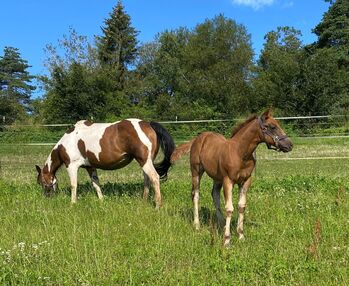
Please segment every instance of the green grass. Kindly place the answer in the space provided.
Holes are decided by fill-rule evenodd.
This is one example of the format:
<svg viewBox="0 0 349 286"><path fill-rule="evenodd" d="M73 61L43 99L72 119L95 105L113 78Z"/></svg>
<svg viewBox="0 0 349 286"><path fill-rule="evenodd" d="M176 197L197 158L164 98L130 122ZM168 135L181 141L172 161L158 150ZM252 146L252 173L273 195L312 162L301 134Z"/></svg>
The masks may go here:
<svg viewBox="0 0 349 286"><path fill-rule="evenodd" d="M79 174L78 204L71 206L68 178L64 168L57 173L61 192L53 198L45 198L36 182L34 164L43 164L51 147L0 145L0 158L2 164L0 178L0 285L234 285L347 285L349 278L349 182L348 171L349 159L303 160L279 160L287 157L291 158L329 156L349 156L349 143L344 140L295 140L295 148L289 155L270 151L263 146L259 146L257 171L248 194L248 205L245 217L245 241L239 242L235 234L230 249L222 248L222 234L217 228L210 192L212 183L208 176L203 177L200 201L201 230L195 231L192 226L192 208L190 192L190 175L187 156L171 169L168 181L161 183L164 205L160 211L155 210L152 197L146 202L142 200L142 174L135 162L122 170L99 172L105 197L104 202L99 202L83 169ZM320 221L321 238L317 244L314 240L316 221ZM234 212L233 231L238 213ZM234 202L236 208L237 190L235 189ZM317 250L310 250L313 243Z"/></svg>

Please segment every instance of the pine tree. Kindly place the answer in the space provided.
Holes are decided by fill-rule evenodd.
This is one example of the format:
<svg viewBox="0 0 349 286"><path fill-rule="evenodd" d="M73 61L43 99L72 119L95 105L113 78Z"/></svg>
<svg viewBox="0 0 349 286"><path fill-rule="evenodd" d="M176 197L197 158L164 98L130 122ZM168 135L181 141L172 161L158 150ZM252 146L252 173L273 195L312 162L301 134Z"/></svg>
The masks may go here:
<svg viewBox="0 0 349 286"><path fill-rule="evenodd" d="M345 46L349 49L349 0L335 0L337 1L324 0L331 3L329 10L325 13L322 20L312 31L318 36L317 46L320 48L329 47L345 47Z"/></svg>
<svg viewBox="0 0 349 286"><path fill-rule="evenodd" d="M110 17L104 21L105 26L101 28L104 35L97 37L98 54L101 66L104 67L109 68L115 76L121 90L123 88L128 68L135 60L137 51L137 41L136 37L138 33L131 25L130 17L124 10L124 8L120 0L119 0L117 4L113 9L112 13L110 13Z"/></svg>
<svg viewBox="0 0 349 286"><path fill-rule="evenodd" d="M21 114L23 115L28 109L28 105L30 101L31 94L35 87L30 84L34 77L26 70L30 67L26 60L22 59L18 49L11 47L5 47L3 56L0 57L0 115L7 117L9 123L17 119Z"/></svg>

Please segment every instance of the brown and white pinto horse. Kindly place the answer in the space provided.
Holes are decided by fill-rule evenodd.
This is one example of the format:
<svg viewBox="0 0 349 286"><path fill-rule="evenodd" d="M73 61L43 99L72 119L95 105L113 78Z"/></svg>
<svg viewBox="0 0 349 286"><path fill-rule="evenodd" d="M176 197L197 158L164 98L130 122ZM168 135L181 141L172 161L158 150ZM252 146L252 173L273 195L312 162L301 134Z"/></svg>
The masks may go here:
<svg viewBox="0 0 349 286"><path fill-rule="evenodd" d="M222 214L220 203L220 191L223 185L225 204L226 218L224 232L224 246L229 245L231 236L230 233L230 226L233 209L232 196L232 189L236 183L239 187L239 196L238 209L239 213L237 227L237 232L240 240L244 238L243 229L244 212L246 205L246 195L251 183L251 175L256 163L256 159L254 153L258 145L263 142L267 143L268 148L280 151L287 152L292 151L292 143L278 123L271 115L269 109L259 117L254 116L248 119L234 129L231 138L226 139L223 135L211 132L203 132L190 141L179 146L172 155L171 161L173 162L180 158L181 155L190 151L190 162L192 177L192 197L194 209L194 226L198 229L200 225L198 209L199 198L200 180L205 171L213 180L212 197L215 205L218 221L224 225L224 218Z"/></svg>
<svg viewBox="0 0 349 286"><path fill-rule="evenodd" d="M127 165L134 159L139 163L143 170L144 178L144 190L143 197L147 199L151 182L155 191L155 200L157 209L161 206L161 197L159 179L167 176L168 169L171 165L170 159L171 155L175 148L173 140L165 128L158 123L154 122L149 123L138 119L128 119L113 123L94 123L87 121L79 121L68 131L63 136L55 146L51 152L42 170L39 166L36 166L38 174L37 180L42 186L47 196L57 189L56 171L64 164L66 167L70 178L71 186L71 200L74 204L77 200L77 174L79 167L85 168L90 176L93 185L97 192L99 199L103 198L99 183L96 169L112 170L121 168ZM164 159L159 163L154 165L153 162L159 150L160 146L164 153Z"/></svg>

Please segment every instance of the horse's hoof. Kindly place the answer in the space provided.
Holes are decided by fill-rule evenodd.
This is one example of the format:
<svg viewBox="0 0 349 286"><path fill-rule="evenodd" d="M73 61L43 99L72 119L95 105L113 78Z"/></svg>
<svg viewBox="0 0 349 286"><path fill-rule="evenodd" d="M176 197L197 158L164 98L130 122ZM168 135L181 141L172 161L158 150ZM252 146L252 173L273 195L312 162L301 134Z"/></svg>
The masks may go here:
<svg viewBox="0 0 349 286"><path fill-rule="evenodd" d="M230 245L231 235L224 235L224 239L223 246L225 247L229 247Z"/></svg>
<svg viewBox="0 0 349 286"><path fill-rule="evenodd" d="M230 241L231 240L225 240L223 244L223 247L228 248L231 246Z"/></svg>
<svg viewBox="0 0 349 286"><path fill-rule="evenodd" d="M238 238L240 241L244 241L245 239L245 238L244 234L238 234Z"/></svg>
<svg viewBox="0 0 349 286"><path fill-rule="evenodd" d="M200 224L194 223L194 225L193 225L195 229L196 230L198 230L196 231L200 230Z"/></svg>

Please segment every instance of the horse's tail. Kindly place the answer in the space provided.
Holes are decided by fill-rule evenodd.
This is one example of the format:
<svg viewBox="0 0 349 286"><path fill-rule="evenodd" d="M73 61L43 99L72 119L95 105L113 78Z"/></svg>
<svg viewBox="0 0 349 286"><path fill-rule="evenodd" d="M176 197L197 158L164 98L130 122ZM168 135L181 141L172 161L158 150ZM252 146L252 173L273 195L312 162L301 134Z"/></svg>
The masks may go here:
<svg viewBox="0 0 349 286"><path fill-rule="evenodd" d="M160 124L156 122L150 122L150 124L153 129L156 133L157 137L157 141L159 145L163 151L164 155L164 157L162 161L154 165L155 168L161 179L162 178L163 179L167 177L167 173L171 165L171 156L173 152L175 149L175 144L172 137L171 136L165 128Z"/></svg>
<svg viewBox="0 0 349 286"><path fill-rule="evenodd" d="M180 145L176 148L172 154L171 159L171 163L173 163L179 159L180 159L182 155L189 153L192 145L196 138L196 137L189 141Z"/></svg>

